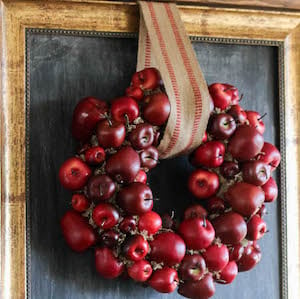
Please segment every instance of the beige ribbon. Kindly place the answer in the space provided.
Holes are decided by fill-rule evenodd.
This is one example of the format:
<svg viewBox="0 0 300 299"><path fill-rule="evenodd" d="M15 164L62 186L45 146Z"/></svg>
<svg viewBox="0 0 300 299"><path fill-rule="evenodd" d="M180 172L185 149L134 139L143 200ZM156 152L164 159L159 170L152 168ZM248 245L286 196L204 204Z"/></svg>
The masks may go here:
<svg viewBox="0 0 300 299"><path fill-rule="evenodd" d="M193 150L200 144L207 126L210 108L210 98L206 82L203 75L193 49L182 22L177 8L175 4L143 1L140 1L140 18L139 41L137 71L147 67L156 67L160 71L171 105L171 113L161 142L158 149L160 154L160 158L168 158L187 153Z"/></svg>

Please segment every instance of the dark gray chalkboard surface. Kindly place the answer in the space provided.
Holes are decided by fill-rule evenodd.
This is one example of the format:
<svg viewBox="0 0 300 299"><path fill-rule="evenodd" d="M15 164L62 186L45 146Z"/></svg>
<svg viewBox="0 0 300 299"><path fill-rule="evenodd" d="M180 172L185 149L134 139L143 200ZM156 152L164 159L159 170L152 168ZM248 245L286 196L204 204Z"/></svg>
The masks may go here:
<svg viewBox="0 0 300 299"><path fill-rule="evenodd" d="M70 193L62 188L58 182L57 175L60 164L74 152L75 144L69 131L73 107L80 98L91 95L108 100L121 95L130 82L130 78L135 70L137 47L137 38L109 38L101 36L92 37L79 35L68 36L60 34L39 33L32 31L27 32L28 101L30 114L28 132L30 141L29 145L28 180L29 191L27 200L28 228L29 236L28 245L28 271L29 299L86 299L181 298L178 294L163 295L128 281L107 281L98 276L94 268L92 251L82 254L76 254L67 247L60 232L59 219L70 206ZM278 145L279 140L278 123L278 51L276 47L218 44L197 41L193 43L207 82L211 83L216 81L232 83L237 86L244 95L243 104L244 109L255 109L262 113L268 112L265 122L267 128L265 139ZM262 261L253 271L240 274L231 286L217 286L216 299L280 299L280 217L279 200L276 204L268 205L269 213L266 217L270 232L260 242L263 253ZM191 168L187 162L186 156L168 161L164 161L150 174L150 183L155 195L161 199L154 208L161 212L176 209L178 216L193 200L187 191L184 183Z"/></svg>

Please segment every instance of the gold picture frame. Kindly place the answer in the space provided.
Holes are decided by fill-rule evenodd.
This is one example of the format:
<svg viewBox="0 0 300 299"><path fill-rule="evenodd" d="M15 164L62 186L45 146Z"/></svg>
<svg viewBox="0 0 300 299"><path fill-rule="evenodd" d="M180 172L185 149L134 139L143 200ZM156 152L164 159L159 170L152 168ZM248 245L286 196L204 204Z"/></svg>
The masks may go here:
<svg viewBox="0 0 300 299"><path fill-rule="evenodd" d="M28 189L26 175L26 85L26 31L32 28L67 34L73 31L83 31L92 33L103 32L109 34L138 32L138 8L135 2L115 2L90 0L78 1L31 1L3 0L0 7L1 19L0 27L1 43L1 153L1 299L25 299L27 294L26 265L26 196ZM225 42L262 44L279 47L279 75L281 79L279 89L283 100L280 109L280 129L283 137L280 149L283 153L282 170L282 194L285 199L283 208L287 217L282 219L283 251L283 266L286 276L282 282L284 299L300 298L300 148L300 12L268 11L245 9L235 9L179 4L178 7L188 34L195 39L199 38Z"/></svg>

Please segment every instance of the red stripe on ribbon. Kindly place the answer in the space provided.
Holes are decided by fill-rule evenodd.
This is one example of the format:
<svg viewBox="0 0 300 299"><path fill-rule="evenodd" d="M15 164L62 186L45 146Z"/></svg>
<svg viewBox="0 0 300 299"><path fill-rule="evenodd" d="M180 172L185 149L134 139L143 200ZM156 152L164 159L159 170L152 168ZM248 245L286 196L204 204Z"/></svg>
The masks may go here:
<svg viewBox="0 0 300 299"><path fill-rule="evenodd" d="M145 45L146 43L145 48L145 68L149 68L151 63L151 45L149 35L147 32L146 38Z"/></svg>
<svg viewBox="0 0 300 299"><path fill-rule="evenodd" d="M161 155L165 155L169 153L173 148L177 142L179 138L181 125L181 107L179 91L178 85L173 67L170 61L166 47L166 45L163 39L162 33L161 33L154 9L153 10L153 5L151 2L147 3L150 13L153 25L154 30L155 29L156 33L160 46L163 58L168 70L172 84L175 96L176 102L176 125L169 144L167 148Z"/></svg>
<svg viewBox="0 0 300 299"><path fill-rule="evenodd" d="M181 37L175 20L171 9L169 5L165 3L164 6L166 10L169 19L172 26L174 35L183 60L184 65L187 71L188 77L191 84L194 95L195 103L195 112L196 110L194 121L191 137L188 144L182 151L183 152L187 151L192 144L197 133L199 126L202 114L202 98L200 90L196 80L195 75L185 48L184 43Z"/></svg>

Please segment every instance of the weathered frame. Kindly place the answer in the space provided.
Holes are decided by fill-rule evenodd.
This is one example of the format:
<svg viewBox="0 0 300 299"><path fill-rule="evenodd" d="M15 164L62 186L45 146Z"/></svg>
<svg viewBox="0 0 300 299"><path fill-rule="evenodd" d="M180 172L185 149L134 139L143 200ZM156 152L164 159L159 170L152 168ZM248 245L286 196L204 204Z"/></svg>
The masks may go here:
<svg viewBox="0 0 300 299"><path fill-rule="evenodd" d="M3 0L1 4L1 84L1 200L1 298L9 299L25 298L27 293L26 270L26 195L28 191L26 183L26 79L26 30L31 28L56 29L67 34L68 30L89 31L92 35L96 32L112 32L127 33L138 32L138 9L135 3L108 2L91 0L79 1L31 1ZM208 7L203 6L179 5L181 15L188 33L195 38L206 38L210 41L220 42L274 45L279 47L279 90L281 99L280 114L281 148L284 159L281 167L282 195L286 200L282 203L282 208L287 216L282 219L282 245L283 269L286 273L282 282L284 299L300 298L300 238L299 234L300 220L300 117L300 12L291 12L265 11Z"/></svg>

